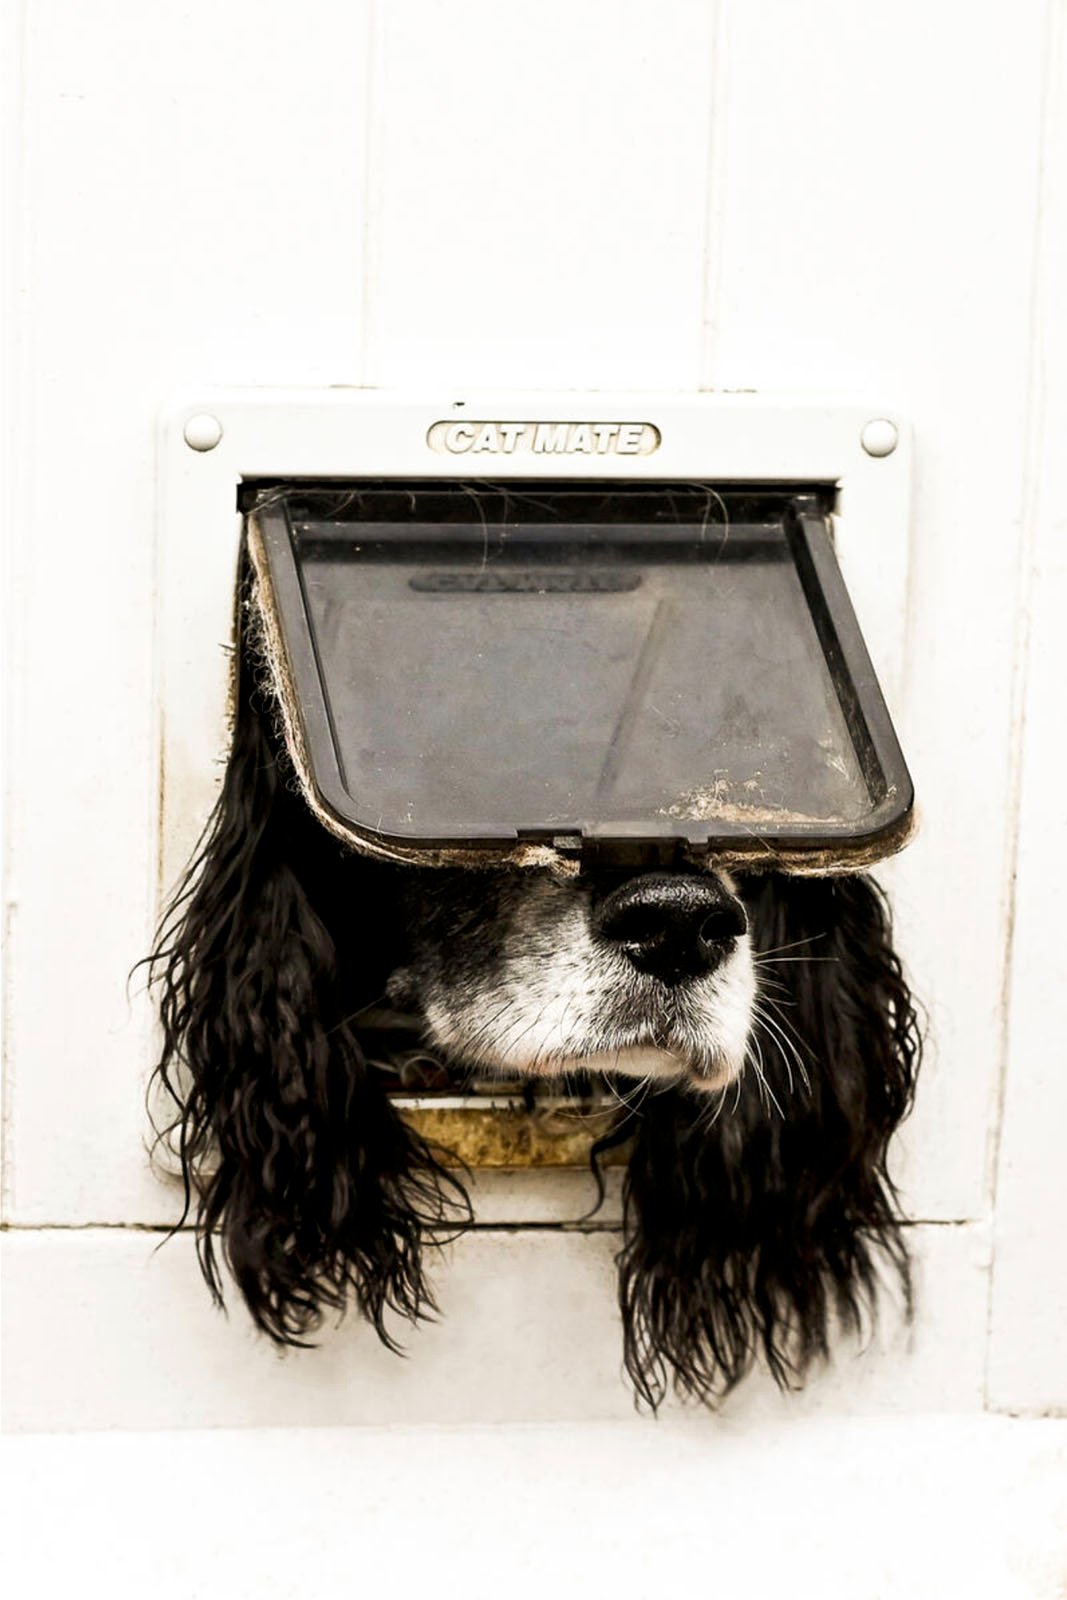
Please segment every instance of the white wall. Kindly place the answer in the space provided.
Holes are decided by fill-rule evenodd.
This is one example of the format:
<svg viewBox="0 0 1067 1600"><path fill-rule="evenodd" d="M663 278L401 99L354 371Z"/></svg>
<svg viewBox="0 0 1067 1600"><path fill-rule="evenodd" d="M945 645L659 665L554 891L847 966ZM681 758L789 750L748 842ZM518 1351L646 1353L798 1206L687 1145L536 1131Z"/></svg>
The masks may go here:
<svg viewBox="0 0 1067 1600"><path fill-rule="evenodd" d="M921 1265L922 1315L910 1336L888 1318L878 1348L839 1367L800 1401L752 1384L731 1403L731 1414L1063 1408L1066 1182L1057 1133L1067 1115L1067 1074L1055 1004L1067 979L1061 927L1064 437L1067 348L1064 325L1064 4L749 0L544 0L535 8L440 0L181 0L31 0L8 14L20 141L11 194L21 222L8 236L11 647L6 1104L6 1406L12 1428L606 1418L627 1415L610 1281L610 1232L513 1228L516 1216L576 1217L587 1203L575 1182L487 1184L482 1223L441 1277L446 1322L416 1337L412 1362L388 1362L354 1323L331 1336L323 1353L280 1359L207 1307L186 1237L154 1252L175 1200L146 1166L142 1091L153 1049L150 1007L125 974L148 947L157 886L156 421L172 392L217 384L811 390L897 407L915 426L916 466L903 680L894 707L921 801L921 837L889 871L904 951L931 1018L934 1048L899 1157Z"/></svg>

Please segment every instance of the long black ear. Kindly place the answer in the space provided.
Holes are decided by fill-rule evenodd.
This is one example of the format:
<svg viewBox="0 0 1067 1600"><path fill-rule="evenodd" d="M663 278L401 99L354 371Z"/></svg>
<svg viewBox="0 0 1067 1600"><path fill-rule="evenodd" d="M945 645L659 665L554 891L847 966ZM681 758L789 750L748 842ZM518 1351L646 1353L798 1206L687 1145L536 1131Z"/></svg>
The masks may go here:
<svg viewBox="0 0 1067 1600"><path fill-rule="evenodd" d="M921 1047L916 1012L892 947L886 902L870 878L808 879L771 875L742 884L759 961L760 1000L749 1062L740 1086L711 1111L683 1092L669 1091L645 1101L626 1178L624 1244L618 1259L626 1366L639 1397L655 1409L672 1383L677 1391L709 1402L729 1391L761 1355L780 1386L797 1385L814 1361L827 1357L835 1321L856 1332L874 1308L882 1262L899 1281L908 1313L912 1307L909 1261L886 1157L890 1137L910 1107Z"/></svg>
<svg viewBox="0 0 1067 1600"><path fill-rule="evenodd" d="M464 1190L401 1119L366 1062L349 1018L385 987L373 868L324 832L298 794L276 733L270 692L259 686L245 566L241 580L233 740L222 789L203 841L164 921L150 965L159 988L163 1047L156 1075L178 1109L170 1138L179 1150L186 1194L182 1222L194 1207L200 1265L216 1301L223 1301L219 1249L257 1325L279 1343L300 1344L320 1325L324 1313L353 1299L386 1344L393 1344L384 1320L388 1306L413 1321L435 1309L423 1266L424 1232L468 1212Z"/></svg>

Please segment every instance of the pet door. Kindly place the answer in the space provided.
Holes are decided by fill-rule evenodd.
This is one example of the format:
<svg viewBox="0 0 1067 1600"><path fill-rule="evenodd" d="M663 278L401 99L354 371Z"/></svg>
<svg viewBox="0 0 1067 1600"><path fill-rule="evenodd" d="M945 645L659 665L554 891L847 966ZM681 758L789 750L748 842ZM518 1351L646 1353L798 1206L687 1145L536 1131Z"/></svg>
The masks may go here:
<svg viewBox="0 0 1067 1600"><path fill-rule="evenodd" d="M369 853L414 862L537 861L553 854L664 860L677 856L818 872L856 870L896 849L907 836L912 786L834 555L831 528L834 487L653 481L483 482L366 479L331 485L247 486L244 495L264 630L291 747L310 801L329 824Z"/></svg>
<svg viewBox="0 0 1067 1600"><path fill-rule="evenodd" d="M215 799L216 753L226 725L227 671L219 646L230 634L239 506L255 568L261 646L299 784L320 821L354 847L404 863L666 865L708 861L818 873L859 870L905 841L912 789L836 563L835 543L889 687L900 672L908 555L910 430L878 409L813 395L388 393L334 387L327 390L222 390L178 398L163 420L161 542L163 879L178 877ZM593 1103L579 1125L571 1102L530 1106L521 1082L471 1094L405 1057L402 1015L360 1016L369 1053L421 1072L390 1091L423 1133L478 1166L584 1166L603 1111Z"/></svg>

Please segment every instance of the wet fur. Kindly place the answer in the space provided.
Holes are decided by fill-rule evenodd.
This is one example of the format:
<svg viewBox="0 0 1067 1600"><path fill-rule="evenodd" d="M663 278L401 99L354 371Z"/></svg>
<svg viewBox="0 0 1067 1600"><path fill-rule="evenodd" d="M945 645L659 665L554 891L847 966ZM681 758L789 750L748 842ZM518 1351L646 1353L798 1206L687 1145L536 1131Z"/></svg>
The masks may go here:
<svg viewBox="0 0 1067 1600"><path fill-rule="evenodd" d="M204 1277L221 1303L224 1261L257 1326L280 1344L306 1344L328 1314L353 1303L390 1346L389 1311L416 1323L435 1308L427 1271L428 1248L472 1221L463 1183L401 1119L368 1059L356 1016L417 968L433 944L462 959L464 917L484 967L500 961L503 918L493 916L493 896L513 899L544 874L447 872L375 864L345 847L311 817L288 767L242 609L232 747L219 799L201 849L172 905L151 962L159 993L164 1045L156 1076L175 1107L173 1129ZM655 1409L671 1389L710 1403L762 1360L782 1386L797 1384L829 1350L836 1327L858 1329L874 1304L882 1268L896 1276L910 1305L909 1261L886 1159L890 1137L910 1106L920 1047L915 1013L891 940L885 900L870 879L805 879L771 874L739 880L759 972L758 1016L744 1073L716 1093L680 1077L654 1080L603 1143L628 1144L623 1241L617 1258L625 1366L638 1398Z"/></svg>

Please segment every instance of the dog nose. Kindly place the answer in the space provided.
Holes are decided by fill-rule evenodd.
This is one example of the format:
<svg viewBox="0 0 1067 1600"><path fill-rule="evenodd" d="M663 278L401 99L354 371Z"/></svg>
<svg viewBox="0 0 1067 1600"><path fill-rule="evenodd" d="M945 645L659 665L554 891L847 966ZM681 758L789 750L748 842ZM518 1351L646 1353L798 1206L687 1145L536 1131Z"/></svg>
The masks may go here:
<svg viewBox="0 0 1067 1600"><path fill-rule="evenodd" d="M665 874L644 874L628 880L605 897L594 910L592 919L594 935L624 952L635 968L671 984L712 972L732 949L735 940L747 931L747 919L740 903L716 878Z"/></svg>

